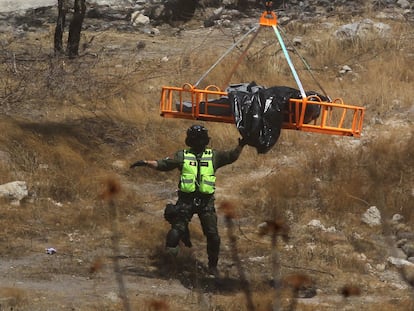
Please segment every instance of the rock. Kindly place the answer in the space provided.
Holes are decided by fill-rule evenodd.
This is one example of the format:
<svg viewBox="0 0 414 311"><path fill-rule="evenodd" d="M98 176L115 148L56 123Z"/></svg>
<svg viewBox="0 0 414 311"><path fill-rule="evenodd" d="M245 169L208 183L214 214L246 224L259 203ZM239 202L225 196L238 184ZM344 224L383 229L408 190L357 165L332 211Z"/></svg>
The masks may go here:
<svg viewBox="0 0 414 311"><path fill-rule="evenodd" d="M346 65L344 65L339 72L342 76L343 75L347 73L348 72L352 72L352 68L350 66Z"/></svg>
<svg viewBox="0 0 414 311"><path fill-rule="evenodd" d="M377 208L376 206L372 206L362 215L361 220L361 221L367 224L372 227L375 226L381 225L381 216L380 212Z"/></svg>
<svg viewBox="0 0 414 311"><path fill-rule="evenodd" d="M398 231L396 235L398 240L413 240L414 242L414 232L404 231Z"/></svg>
<svg viewBox="0 0 414 311"><path fill-rule="evenodd" d="M339 29L334 32L334 35L337 39L342 40L354 40L360 36L362 32L367 32L370 27L373 23L371 20L367 19L366 20L349 24L342 25Z"/></svg>
<svg viewBox="0 0 414 311"><path fill-rule="evenodd" d="M149 17L144 15L140 12L133 12L131 16L131 22L133 26L136 26L147 25L150 23L150 19Z"/></svg>
<svg viewBox="0 0 414 311"><path fill-rule="evenodd" d="M403 278L403 280L407 282L410 286L414 288L414 265L410 266L404 266L401 270L401 275Z"/></svg>
<svg viewBox="0 0 414 311"><path fill-rule="evenodd" d="M377 34L378 33L381 37L387 37L389 34L391 30L391 28L388 24L380 23L375 23L373 26L373 28Z"/></svg>
<svg viewBox="0 0 414 311"><path fill-rule="evenodd" d="M8 183L1 185L0 186L0 197L2 197L11 200L13 204L19 205L21 200L28 196L28 190L26 182L22 181L16 181Z"/></svg>
<svg viewBox="0 0 414 311"><path fill-rule="evenodd" d="M302 44L302 37L294 37L292 41L294 46L301 46Z"/></svg>
<svg viewBox="0 0 414 311"><path fill-rule="evenodd" d="M406 266L414 266L414 264L410 262L407 260L399 258L392 257L388 257L387 261L391 264L399 268Z"/></svg>
<svg viewBox="0 0 414 311"><path fill-rule="evenodd" d="M317 292L316 287L312 286L311 287L301 288L298 290L297 297L300 298L311 298L317 295Z"/></svg>
<svg viewBox="0 0 414 311"><path fill-rule="evenodd" d="M237 6L237 2L239 1L233 0L223 0L222 3L223 1L223 5L228 6Z"/></svg>
<svg viewBox="0 0 414 311"><path fill-rule="evenodd" d="M87 11L86 16L88 18L93 18L98 19L103 17L103 15L100 10L99 8L92 8Z"/></svg>
<svg viewBox="0 0 414 311"><path fill-rule="evenodd" d="M396 246L400 248L406 244L408 240L406 239L401 239L396 242Z"/></svg>
<svg viewBox="0 0 414 311"><path fill-rule="evenodd" d="M309 227L313 227L319 229L324 232L328 232L333 233L337 231L335 227L333 226L327 228L319 221L321 220L312 219L308 224Z"/></svg>
<svg viewBox="0 0 414 311"><path fill-rule="evenodd" d="M146 43L143 41L138 41L136 46L137 48L137 50L141 50L145 48L146 47Z"/></svg>
<svg viewBox="0 0 414 311"><path fill-rule="evenodd" d="M215 24L214 20L208 19L206 19L203 24L205 28L213 27Z"/></svg>
<svg viewBox="0 0 414 311"><path fill-rule="evenodd" d="M402 9L410 9L410 5L411 6L409 1L407 0L398 0L397 3Z"/></svg>
<svg viewBox="0 0 414 311"><path fill-rule="evenodd" d="M367 260L367 256L363 253L359 253L361 254L357 254L356 257L357 258L362 261L366 261Z"/></svg>
<svg viewBox="0 0 414 311"><path fill-rule="evenodd" d="M369 19L364 19L364 20L350 24L344 25L334 32L334 37L341 41L349 40L353 41L357 39L364 39L371 35L379 35L382 37L387 37L391 31L391 27L389 25L382 23L375 23Z"/></svg>
<svg viewBox="0 0 414 311"><path fill-rule="evenodd" d="M404 216L403 216L399 214L394 214L392 217L392 221L396 223L398 223L404 220Z"/></svg>
<svg viewBox="0 0 414 311"><path fill-rule="evenodd" d="M224 8L222 7L220 7L218 8L213 11L213 15L217 18L216 19L220 17L222 14L224 10Z"/></svg>
<svg viewBox="0 0 414 311"><path fill-rule="evenodd" d="M375 267L377 271L382 272L384 272L386 268L386 265L381 263L382 264L377 264Z"/></svg>
<svg viewBox="0 0 414 311"><path fill-rule="evenodd" d="M380 281L386 283L388 288L389 287L393 289L403 290L408 289L408 285L407 284L403 278L402 273L399 271L394 271L390 269L383 272L378 275Z"/></svg>
<svg viewBox="0 0 414 311"><path fill-rule="evenodd" d="M393 255L392 256L392 257L402 259L407 259L407 255L406 254L402 249L395 246L390 246L389 254Z"/></svg>
<svg viewBox="0 0 414 311"><path fill-rule="evenodd" d="M404 252L407 256L408 257L414 257L414 242L410 242L405 244L401 247Z"/></svg>
<svg viewBox="0 0 414 311"><path fill-rule="evenodd" d="M156 36L160 35L160 30L157 28L151 28L151 35Z"/></svg>
<svg viewBox="0 0 414 311"><path fill-rule="evenodd" d="M308 226L320 229L324 231L325 230L326 230L325 226L322 224L320 220L315 219L311 220L308 224Z"/></svg>
<svg viewBox="0 0 414 311"><path fill-rule="evenodd" d="M86 13L86 17L89 19L93 19L111 21L118 21L127 20L128 12L124 9L114 7L104 6L98 6L96 7L90 8Z"/></svg>

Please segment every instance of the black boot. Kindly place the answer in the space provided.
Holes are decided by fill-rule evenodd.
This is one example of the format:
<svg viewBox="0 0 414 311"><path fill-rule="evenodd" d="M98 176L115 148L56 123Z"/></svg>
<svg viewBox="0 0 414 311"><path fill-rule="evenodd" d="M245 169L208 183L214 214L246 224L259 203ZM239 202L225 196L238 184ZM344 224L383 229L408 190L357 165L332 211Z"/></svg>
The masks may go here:
<svg viewBox="0 0 414 311"><path fill-rule="evenodd" d="M192 246L192 244L190 238L190 233L188 227L187 227L185 232L181 239L181 240L184 244L186 247L191 248Z"/></svg>
<svg viewBox="0 0 414 311"><path fill-rule="evenodd" d="M214 278L219 278L220 274L219 276L219 271L217 267L218 266L213 266L209 265L208 270L209 277L210 276Z"/></svg>

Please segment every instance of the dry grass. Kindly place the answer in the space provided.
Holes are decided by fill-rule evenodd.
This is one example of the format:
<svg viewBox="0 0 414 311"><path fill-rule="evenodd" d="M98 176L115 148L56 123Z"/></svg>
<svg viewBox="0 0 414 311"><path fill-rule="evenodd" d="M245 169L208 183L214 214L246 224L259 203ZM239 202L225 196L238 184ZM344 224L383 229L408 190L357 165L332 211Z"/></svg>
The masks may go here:
<svg viewBox="0 0 414 311"><path fill-rule="evenodd" d="M25 291L18 288L4 287L0 287L0 308L6 310L6 308L9 310L14 310L14 309L18 310L19 307L24 305L27 304L27 299Z"/></svg>
<svg viewBox="0 0 414 311"><path fill-rule="evenodd" d="M145 168L129 171L128 163L141 158L155 159L170 155L184 144L185 129L194 122L181 120L166 120L158 117L158 102L161 86L196 81L227 47L228 36L213 31L202 38L197 31L189 35L194 45L184 45L176 38L170 39L170 49L158 46L163 38L146 39L149 48L140 54L135 50L136 34L107 32L99 34L85 32L85 41L95 38L82 57L71 61L52 57L49 49L50 33L29 34L24 39L8 38L9 44L1 56L0 99L3 114L0 124L0 181L25 180L30 187L30 197L18 206L11 206L4 199L0 206L0 251L6 259L22 258L42 252L46 245L58 247L58 260L49 259L48 266L34 264L23 276L29 279L51 281L54 275L71 275L99 280L110 269L113 214L99 195L108 176L119 180L122 190L114 202L118 209L120 258L126 257L130 266L124 269L136 278L147 276L166 277L149 269L163 244L168 225L161 216L166 202L175 199L174 190L178 173L160 173ZM370 285L373 280L366 269L366 262L356 255L362 253L379 264L387 255L369 239L351 239L354 229L366 236L382 234L382 229L360 228L359 215L372 205L378 206L386 220L396 213L403 214L407 223L414 223L414 213L411 207L413 180L414 143L406 115L411 106L414 58L409 53L413 46L411 25L393 22L393 36L387 39L375 37L363 42L338 43L324 29L312 28L300 23L293 23L285 29L289 37L302 36L306 38L299 51L313 67L318 79L332 97L343 97L347 103L367 107L364 136L360 140L284 131L278 143L268 154L258 156L253 148L246 147L239 161L219 171L218 192L223 194L217 204L229 198L234 206L226 214L233 221L230 233L240 261L237 271L231 261L230 238L223 234L223 271L237 287L240 271L249 280L248 309L271 310L275 297L274 289L262 280L272 278L272 254L278 253L280 275L308 275L327 293L344 295L344 301L333 301L330 305L358 307L358 299L378 293ZM249 62L241 64L231 82L255 82L269 86L294 84L280 50L275 45L274 34L263 30L247 55ZM205 310L245 310L246 304L241 290L184 298L189 309L203 302ZM152 310L181 310L182 295L139 297L131 293L131 306ZM238 131L232 124L204 124L209 128L213 148L229 149L237 144ZM202 265L205 255L205 240L195 218L190 227L196 250L182 255L181 262ZM203 81L203 85L223 83L242 49L238 49ZM365 310L387 310L409 308L414 304L407 298L391 299L381 303L372 300ZM314 305L294 301L295 297L287 288L280 293L281 305L302 310L316 310ZM345 237L325 234L304 226L314 218L343 232ZM13 306L27 305L23 289L0 288L0 298L12 297ZM187 270L192 288L199 293L211 284L202 279L202 272ZM100 302L96 299L83 310L122 310L120 302ZM266 220L271 225L270 236L259 236L256 226ZM342 65L352 66L354 73L342 77L337 73ZM298 68L308 89L316 89L299 64ZM272 232L290 237L272 244ZM244 259L252 257L264 258L261 264ZM274 230L281 227L280 218L290 231ZM401 125L380 124L402 119ZM359 284L360 296L355 294L353 284ZM106 42L120 42L120 48L112 46ZM170 62L161 62L163 56L169 56Z"/></svg>

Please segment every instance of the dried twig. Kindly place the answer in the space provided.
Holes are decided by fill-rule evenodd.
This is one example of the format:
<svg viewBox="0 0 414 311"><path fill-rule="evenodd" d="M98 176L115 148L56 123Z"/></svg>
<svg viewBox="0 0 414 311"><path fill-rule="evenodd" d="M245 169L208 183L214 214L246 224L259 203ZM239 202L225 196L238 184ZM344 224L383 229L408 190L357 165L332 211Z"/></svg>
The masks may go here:
<svg viewBox="0 0 414 311"><path fill-rule="evenodd" d="M233 205L228 202L225 202L221 205L221 209L224 213L225 222L227 229L233 261L235 262L239 275L242 289L246 297L247 303L247 310L254 311L255 309L253 302L251 290L249 282L246 277L245 272L242 266L241 261L238 255L237 245L237 241L236 237L234 233L234 227L233 218L235 218L235 209Z"/></svg>
<svg viewBox="0 0 414 311"><path fill-rule="evenodd" d="M286 268L295 269L305 270L306 271L319 273L323 274L327 274L332 277L333 277L334 279L335 275L329 272L321 270L309 268L302 267L298 266L294 266L283 264L280 265Z"/></svg>
<svg viewBox="0 0 414 311"><path fill-rule="evenodd" d="M368 202L362 199L352 195L348 193L346 193L346 195L352 198L362 202L366 204L368 207L370 204Z"/></svg>
<svg viewBox="0 0 414 311"><path fill-rule="evenodd" d="M13 55L13 67L14 73L18 73L16 62L16 56L14 52Z"/></svg>
<svg viewBox="0 0 414 311"><path fill-rule="evenodd" d="M116 279L119 289L119 295L123 303L124 310L129 311L131 310L124 282L122 273L120 267L119 261L120 255L119 238L118 219L118 213L116 205L114 201L114 196L120 192L120 186L118 182L112 179L108 180L106 185L106 189L102 197L107 200L111 216L112 238L113 258L114 267L114 271Z"/></svg>

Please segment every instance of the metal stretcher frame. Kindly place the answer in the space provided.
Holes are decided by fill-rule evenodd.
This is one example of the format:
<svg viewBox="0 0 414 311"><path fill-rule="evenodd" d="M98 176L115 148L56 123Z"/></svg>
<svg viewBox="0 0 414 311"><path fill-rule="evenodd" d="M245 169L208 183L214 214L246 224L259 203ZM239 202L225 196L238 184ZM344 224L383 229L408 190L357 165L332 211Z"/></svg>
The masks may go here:
<svg viewBox="0 0 414 311"><path fill-rule="evenodd" d="M326 102L306 99L289 99L289 108L285 111L287 121L283 122L282 129L288 129L325 134L360 137L362 130L363 121L365 109L361 107L344 104L341 99L337 99L332 102ZM160 104L161 116L168 118L177 118L216 122L235 123L233 114L224 115L208 113L209 108L213 107L225 110L231 109L228 104L213 103L209 100L220 97L227 97L228 94L214 86L210 86L205 89L198 89L189 84L186 84L182 87L163 87ZM316 119L309 123L305 123L304 119L306 110L309 105L316 105L320 106L320 116ZM185 104L191 102L191 110L185 110ZM311 96L313 100L316 96ZM204 109L200 109L202 104ZM212 87L217 89L212 90Z"/></svg>

